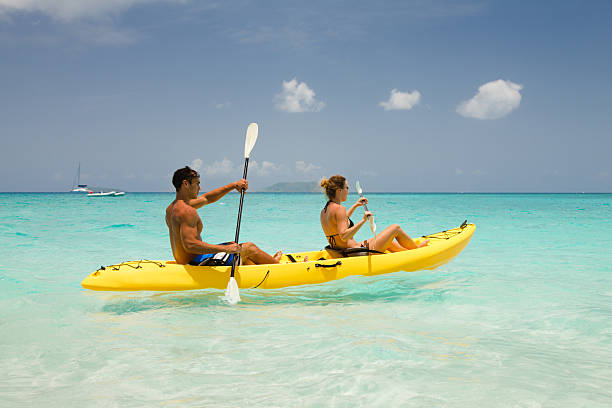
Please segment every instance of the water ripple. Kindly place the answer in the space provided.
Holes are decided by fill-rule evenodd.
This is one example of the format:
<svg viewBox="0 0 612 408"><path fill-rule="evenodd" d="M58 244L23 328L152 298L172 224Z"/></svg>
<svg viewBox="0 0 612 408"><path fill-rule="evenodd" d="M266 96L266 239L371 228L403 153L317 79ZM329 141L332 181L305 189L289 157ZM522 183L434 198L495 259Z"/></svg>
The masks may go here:
<svg viewBox="0 0 612 408"><path fill-rule="evenodd" d="M125 223L121 224L114 224L107 227L105 228L110 229L127 228L131 228L135 227L135 225L130 223Z"/></svg>

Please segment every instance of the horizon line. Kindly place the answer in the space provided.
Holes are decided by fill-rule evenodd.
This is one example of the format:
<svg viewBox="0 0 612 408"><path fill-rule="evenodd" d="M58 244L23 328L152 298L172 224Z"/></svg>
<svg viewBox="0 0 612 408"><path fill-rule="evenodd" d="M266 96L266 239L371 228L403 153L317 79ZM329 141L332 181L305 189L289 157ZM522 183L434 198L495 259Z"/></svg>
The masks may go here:
<svg viewBox="0 0 612 408"><path fill-rule="evenodd" d="M367 194L612 194L612 192L585 191L581 192L573 191L553 191L531 192L491 191L486 191L482 192L476 191L371 191ZM0 191L0 194L68 194L78 196L80 195L87 196L87 194L67 191ZM280 191L276 192L264 191L251 191L250 194L325 194L322 192L284 192ZM175 194L175 191L129 191L121 190L128 194ZM349 195L356 195L356 192L350 192ZM227 194L237 193L238 192L232 191Z"/></svg>

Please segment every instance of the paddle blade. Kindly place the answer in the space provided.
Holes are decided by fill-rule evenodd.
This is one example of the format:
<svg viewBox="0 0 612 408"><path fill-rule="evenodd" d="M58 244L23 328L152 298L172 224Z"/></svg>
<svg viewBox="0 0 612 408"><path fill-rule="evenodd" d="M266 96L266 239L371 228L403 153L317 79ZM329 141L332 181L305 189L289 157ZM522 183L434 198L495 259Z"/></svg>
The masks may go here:
<svg viewBox="0 0 612 408"><path fill-rule="evenodd" d="M241 300L237 283L234 277L230 277L230 279L223 298L229 305L234 305L241 301Z"/></svg>
<svg viewBox="0 0 612 408"><path fill-rule="evenodd" d="M250 154L256 142L258 135L258 127L257 123L250 123L247 129L245 141L245 146L244 155L245 159L250 157Z"/></svg>
<svg viewBox="0 0 612 408"><path fill-rule="evenodd" d="M362 189L361 189L359 181L356 181L356 189L359 195L361 196L362 194Z"/></svg>

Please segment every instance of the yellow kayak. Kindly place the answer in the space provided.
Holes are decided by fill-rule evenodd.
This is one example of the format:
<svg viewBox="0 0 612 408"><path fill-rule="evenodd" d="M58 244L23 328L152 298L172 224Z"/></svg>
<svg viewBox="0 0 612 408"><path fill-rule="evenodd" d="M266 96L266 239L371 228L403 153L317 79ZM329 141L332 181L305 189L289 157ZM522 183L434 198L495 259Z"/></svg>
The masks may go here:
<svg viewBox="0 0 612 408"><path fill-rule="evenodd" d="M271 289L302 285L317 284L345 278L354 275L370 276L400 271L410 272L427 269L434 269L450 261L464 249L470 240L475 230L475 225L463 223L460 227L414 239L418 243L426 239L430 240L426 246L416 249L402 252L343 257L339 253L332 250L325 250L286 254L281 259L279 264L249 265L236 267L235 277L239 288L250 288ZM126 262L101 268L92 273L82 281L82 286L87 289L106 291L173 291L211 288L224 289L228 286L231 266L200 266L182 265L172 261L139 260ZM307 255L309 261L303 262Z"/></svg>

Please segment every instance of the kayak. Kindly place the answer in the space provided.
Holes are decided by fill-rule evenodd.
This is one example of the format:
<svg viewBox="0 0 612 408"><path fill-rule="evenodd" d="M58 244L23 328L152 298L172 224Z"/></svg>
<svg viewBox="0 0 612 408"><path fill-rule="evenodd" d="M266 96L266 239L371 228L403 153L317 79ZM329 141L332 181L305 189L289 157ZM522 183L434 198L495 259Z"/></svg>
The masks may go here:
<svg viewBox="0 0 612 408"><path fill-rule="evenodd" d="M250 288L271 289L295 286L317 284L345 278L354 275L370 276L402 271L410 272L422 270L431 270L449 262L467 246L475 230L475 225L464 223L459 227L414 239L417 244L429 239L428 245L419 248L401 252L342 257L339 253L331 249L285 254L281 258L279 264L246 265L236 266L235 277L239 288ZM196 266L179 264L174 261L141 260L124 262L101 268L92 273L82 281L82 286L87 289L102 291L176 291L212 288L223 289L227 287L231 270L231 266Z"/></svg>

